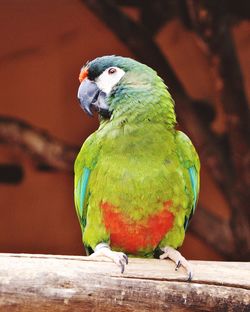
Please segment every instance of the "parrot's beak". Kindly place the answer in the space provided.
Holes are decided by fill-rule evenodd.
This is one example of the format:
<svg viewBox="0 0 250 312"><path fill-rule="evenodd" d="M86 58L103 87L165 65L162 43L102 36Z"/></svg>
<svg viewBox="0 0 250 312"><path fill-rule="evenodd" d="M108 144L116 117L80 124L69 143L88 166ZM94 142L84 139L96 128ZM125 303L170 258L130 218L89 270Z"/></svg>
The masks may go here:
<svg viewBox="0 0 250 312"><path fill-rule="evenodd" d="M79 98L81 108L90 116L94 116L92 110L94 109L99 112L99 114L105 118L109 118L111 114L109 110L108 106L106 103L106 93L105 93L99 89L95 82L92 81L86 78L81 82L79 89L78 90L78 100Z"/></svg>

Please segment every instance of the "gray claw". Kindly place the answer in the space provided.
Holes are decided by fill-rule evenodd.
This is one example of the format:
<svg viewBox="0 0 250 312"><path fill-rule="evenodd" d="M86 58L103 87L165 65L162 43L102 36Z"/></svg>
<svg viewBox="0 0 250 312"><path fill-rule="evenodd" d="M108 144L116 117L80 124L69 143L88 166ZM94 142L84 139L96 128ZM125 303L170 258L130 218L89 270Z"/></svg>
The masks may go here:
<svg viewBox="0 0 250 312"><path fill-rule="evenodd" d="M123 260L119 260L119 261L121 268L121 274L123 274L125 269L125 266L123 262L121 261Z"/></svg>
<svg viewBox="0 0 250 312"><path fill-rule="evenodd" d="M123 255L124 260L125 258L126 264L128 264L128 256L124 254Z"/></svg>
<svg viewBox="0 0 250 312"><path fill-rule="evenodd" d="M181 261L179 260L176 266L175 271L176 271L180 268L181 264Z"/></svg>
<svg viewBox="0 0 250 312"><path fill-rule="evenodd" d="M187 281L190 282L191 282L192 278L192 272L189 272Z"/></svg>

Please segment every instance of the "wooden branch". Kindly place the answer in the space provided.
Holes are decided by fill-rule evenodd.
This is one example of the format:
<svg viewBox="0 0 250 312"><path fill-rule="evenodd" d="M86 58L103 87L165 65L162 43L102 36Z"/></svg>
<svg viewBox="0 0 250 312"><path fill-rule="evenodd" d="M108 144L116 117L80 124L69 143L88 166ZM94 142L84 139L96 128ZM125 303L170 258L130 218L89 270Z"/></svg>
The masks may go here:
<svg viewBox="0 0 250 312"><path fill-rule="evenodd" d="M248 311L250 307L250 263L217 262L201 261L191 261L195 271L194 280L190 283L186 281L186 275L182 267L176 273L174 263L170 261L131 258L124 274L120 273L118 267L106 259L102 262L98 260L94 261L86 257L75 256L57 256L6 254L0 254L0 312L23 311L81 311L136 311L243 311Z"/></svg>
<svg viewBox="0 0 250 312"><path fill-rule="evenodd" d="M73 163L79 148L67 144L51 136L43 130L33 127L27 123L18 119L4 116L0 116L0 142L16 146L22 150L27 153L39 164L45 165L55 169L60 170L73 171Z"/></svg>

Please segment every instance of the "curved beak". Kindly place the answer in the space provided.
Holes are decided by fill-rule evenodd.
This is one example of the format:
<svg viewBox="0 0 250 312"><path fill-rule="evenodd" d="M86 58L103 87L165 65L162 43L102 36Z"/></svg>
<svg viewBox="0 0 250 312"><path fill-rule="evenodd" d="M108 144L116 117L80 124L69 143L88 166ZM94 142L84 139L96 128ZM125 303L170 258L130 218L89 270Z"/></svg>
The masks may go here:
<svg viewBox="0 0 250 312"><path fill-rule="evenodd" d="M81 82L79 89L78 90L78 100L79 98L81 108L90 116L93 116L92 108L98 111L103 117L107 118L110 114L108 107L106 103L106 93L105 93L99 89L95 82L92 81L86 78Z"/></svg>
<svg viewBox="0 0 250 312"><path fill-rule="evenodd" d="M98 96L100 91L95 82L91 81L88 79L84 79L81 83L79 88L78 91L78 95L77 95L80 102L80 105L81 107L88 115L93 116L93 114L91 110L92 107L91 107L96 100Z"/></svg>

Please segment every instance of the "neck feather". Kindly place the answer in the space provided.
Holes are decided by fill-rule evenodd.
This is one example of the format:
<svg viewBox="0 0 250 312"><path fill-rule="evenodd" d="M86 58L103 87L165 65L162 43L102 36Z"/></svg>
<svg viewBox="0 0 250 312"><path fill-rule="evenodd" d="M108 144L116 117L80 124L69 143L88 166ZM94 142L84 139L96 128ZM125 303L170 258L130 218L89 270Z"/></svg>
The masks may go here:
<svg viewBox="0 0 250 312"><path fill-rule="evenodd" d="M174 128L176 124L176 117L174 109L174 102L163 81L158 76L155 83L137 85L133 84L124 84L120 86L115 91L109 98L109 105L113 112L111 120L125 120L131 123L136 123L144 121L149 121L157 123L164 123L169 128Z"/></svg>

